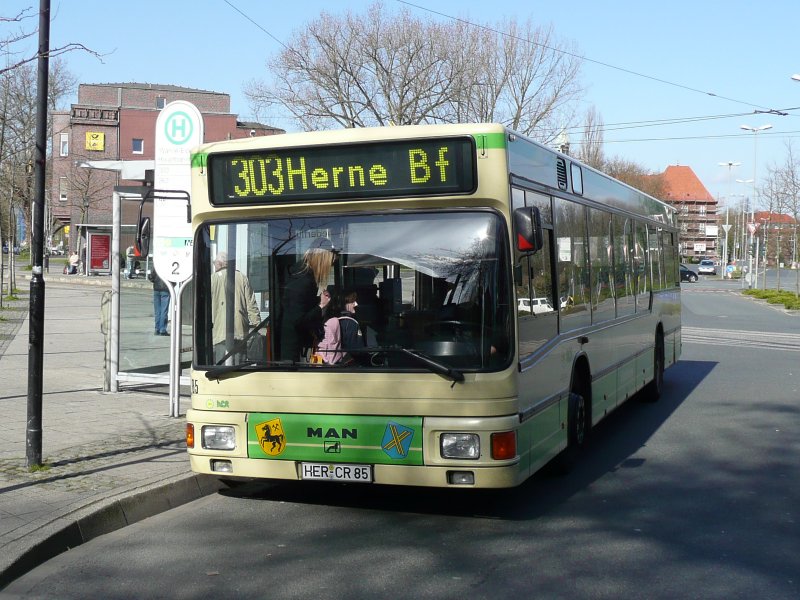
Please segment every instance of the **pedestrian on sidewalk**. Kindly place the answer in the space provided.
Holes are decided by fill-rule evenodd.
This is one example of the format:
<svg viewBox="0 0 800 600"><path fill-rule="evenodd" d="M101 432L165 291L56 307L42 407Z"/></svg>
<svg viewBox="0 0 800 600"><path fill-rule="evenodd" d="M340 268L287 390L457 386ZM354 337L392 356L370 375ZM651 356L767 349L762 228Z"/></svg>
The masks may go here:
<svg viewBox="0 0 800 600"><path fill-rule="evenodd" d="M73 252L69 258L69 265L67 270L67 274L73 275L78 273L78 267L80 262L80 258L77 252Z"/></svg>
<svg viewBox="0 0 800 600"><path fill-rule="evenodd" d="M168 284L161 279L153 268L148 276L153 285L154 318L155 324L155 335L165 336L169 335L167 327L168 313L170 298Z"/></svg>

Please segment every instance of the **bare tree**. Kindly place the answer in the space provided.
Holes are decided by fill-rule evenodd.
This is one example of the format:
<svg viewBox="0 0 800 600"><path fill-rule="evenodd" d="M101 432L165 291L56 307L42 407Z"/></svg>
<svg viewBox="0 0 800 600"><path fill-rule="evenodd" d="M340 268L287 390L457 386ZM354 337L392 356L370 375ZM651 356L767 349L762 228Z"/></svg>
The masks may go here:
<svg viewBox="0 0 800 600"><path fill-rule="evenodd" d="M80 210L80 223L87 223L90 218L90 210L102 207L107 199L107 192L110 181L114 182L114 176L108 172L95 169L80 167L81 163L85 163L94 158L89 155L73 151L72 156L74 158L72 166L66 175L66 183L70 191L76 198L80 198L80 204L76 203Z"/></svg>
<svg viewBox="0 0 800 600"><path fill-rule="evenodd" d="M11 16L0 15L0 23L7 27L16 26L16 30L9 33L4 37L0 38L0 52L6 59L6 64L0 67L0 75L35 63L38 58L38 47L34 50L21 49L24 42L33 38L37 35L38 19L39 12L29 7ZM80 43L69 43L49 50L49 58L53 59L66 53L78 50L86 52L99 58L103 56Z"/></svg>
<svg viewBox="0 0 800 600"><path fill-rule="evenodd" d="M775 248L776 263L785 262L787 257L791 256L791 262L797 266L799 246L798 233L798 220L800 216L800 206L797 199L800 194L800 163L790 140L786 145L786 157L783 164L770 166L768 170L768 175L761 190L762 196L767 205L771 216L773 211L778 214L773 219L771 231L775 236L774 244ZM796 269L795 293L800 296L800 269ZM784 214L791 216L793 223L785 223ZM780 286L780 269L778 269L778 286Z"/></svg>
<svg viewBox="0 0 800 600"><path fill-rule="evenodd" d="M617 157L603 161L603 169L605 173L621 181L654 197L664 199L666 192L663 177L659 174L654 174L635 162Z"/></svg>
<svg viewBox="0 0 800 600"><path fill-rule="evenodd" d="M36 104L36 64L26 64L0 74L2 89L0 93L0 213L4 232L9 230L7 220L9 214L8 203L12 203L16 211L23 211L26 223L30 223L30 214L34 192L32 172L35 144ZM55 59L50 64L48 103L51 114L75 90L76 78L65 66L62 59ZM52 119L48 114L48 130L52 132Z"/></svg>
<svg viewBox="0 0 800 600"><path fill-rule="evenodd" d="M605 160L603 147L604 137L604 123L602 117L596 110L593 105L586 113L583 127L581 143L576 154L577 158L583 162L597 169L603 170Z"/></svg>
<svg viewBox="0 0 800 600"><path fill-rule="evenodd" d="M272 108L287 109L302 129L323 129L337 126L358 127L379 125L489 121L500 122L546 143L552 141L560 130L572 120L571 104L583 93L578 80L581 60L548 29L508 21L495 27L469 24L461 20L439 22L414 16L406 8L391 14L378 1L360 16L349 11L343 15L324 14L293 34L282 51L268 62L272 81L251 81L244 90L257 114Z"/></svg>

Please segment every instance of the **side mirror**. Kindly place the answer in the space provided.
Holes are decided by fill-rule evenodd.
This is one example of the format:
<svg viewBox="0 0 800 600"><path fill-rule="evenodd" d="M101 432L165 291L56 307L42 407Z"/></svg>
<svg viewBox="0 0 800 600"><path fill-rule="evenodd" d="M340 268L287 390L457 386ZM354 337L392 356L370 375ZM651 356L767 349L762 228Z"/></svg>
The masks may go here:
<svg viewBox="0 0 800 600"><path fill-rule="evenodd" d="M534 253L540 250L543 246L543 236L540 213L538 207L524 207L514 210L514 232L517 250L524 253Z"/></svg>
<svg viewBox="0 0 800 600"><path fill-rule="evenodd" d="M151 222L149 217L143 217L138 222L135 240L135 245L137 250L141 256L146 257L149 253L151 237Z"/></svg>

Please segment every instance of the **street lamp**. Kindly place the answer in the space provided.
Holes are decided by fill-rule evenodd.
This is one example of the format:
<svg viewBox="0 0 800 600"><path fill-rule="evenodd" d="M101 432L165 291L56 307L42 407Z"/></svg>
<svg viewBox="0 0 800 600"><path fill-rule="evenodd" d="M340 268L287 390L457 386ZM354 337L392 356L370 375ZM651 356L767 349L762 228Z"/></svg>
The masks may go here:
<svg viewBox="0 0 800 600"><path fill-rule="evenodd" d="M753 197L752 195L753 205L755 205L756 194L757 166L757 141L758 133L772 128L771 123L757 127L753 127L748 125L742 125L739 127L743 130L753 132L754 144L753 181ZM758 257L756 257L756 275L757 277L758 261ZM752 276L753 272L751 270L751 284L752 282ZM765 275L766 277L766 270ZM757 278L756 283L757 285Z"/></svg>
<svg viewBox="0 0 800 600"><path fill-rule="evenodd" d="M724 243L722 269L722 278L726 276L728 261L728 234L730 227L728 220L729 218L729 206L731 197L732 169L735 166L740 166L741 162L729 161L727 162L720 162L718 166L727 166L729 171L728 180L728 194L726 200L726 219L724 227Z"/></svg>
<svg viewBox="0 0 800 600"><path fill-rule="evenodd" d="M750 222L753 218L751 208L751 200L746 194L742 204L741 223L741 239L742 249L741 258L744 259L744 250L749 247L747 241L748 235L748 213L750 213ZM752 254L747 250L748 262L748 279L752 278ZM754 179L736 179L737 183L748 185L754 182ZM744 287L745 278L741 277L741 287ZM750 235L750 242L752 245L752 232Z"/></svg>

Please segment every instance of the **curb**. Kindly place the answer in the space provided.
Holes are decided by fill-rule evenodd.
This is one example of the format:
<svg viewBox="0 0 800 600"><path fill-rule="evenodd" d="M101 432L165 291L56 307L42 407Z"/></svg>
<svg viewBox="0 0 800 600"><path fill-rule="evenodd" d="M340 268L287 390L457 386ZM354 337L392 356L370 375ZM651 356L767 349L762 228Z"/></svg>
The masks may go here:
<svg viewBox="0 0 800 600"><path fill-rule="evenodd" d="M56 530L26 550L0 573L0 591L16 579L63 552L103 535L214 493L225 487L215 476L188 474L171 482L105 502L100 502L86 514L66 516L59 519L62 523L56 525Z"/></svg>
<svg viewBox="0 0 800 600"><path fill-rule="evenodd" d="M45 283L64 284L90 286L97 286L111 288L111 276L105 276L65 275L45 273L43 278ZM137 279L131 280L120 278L120 286L128 288L152 289L152 283L145 279ZM27 281L32 280L32 273L25 271L17 274Z"/></svg>

